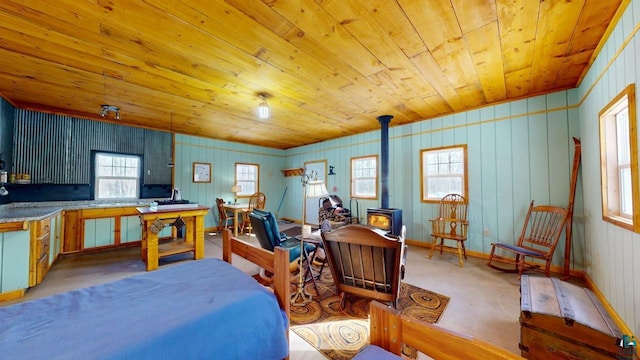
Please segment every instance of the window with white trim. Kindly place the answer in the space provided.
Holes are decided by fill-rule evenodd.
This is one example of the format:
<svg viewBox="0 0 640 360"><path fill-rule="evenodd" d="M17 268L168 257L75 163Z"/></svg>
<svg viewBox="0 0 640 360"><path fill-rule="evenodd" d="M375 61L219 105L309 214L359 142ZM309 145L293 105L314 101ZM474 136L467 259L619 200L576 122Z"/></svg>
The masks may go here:
<svg viewBox="0 0 640 360"><path fill-rule="evenodd" d="M627 87L600 112L600 138L602 199L603 219L607 221L636 232L640 232L640 215L636 210L640 204L638 192L638 175L636 158L637 154L635 100L635 88L633 84Z"/></svg>
<svg viewBox="0 0 640 360"><path fill-rule="evenodd" d="M257 192L259 192L259 165L255 164L241 163L235 163L235 184L241 186L241 191L236 195L239 197L248 197Z"/></svg>
<svg viewBox="0 0 640 360"><path fill-rule="evenodd" d="M426 202L434 202L439 201L446 195L452 193L460 194L467 199L467 145L456 145L453 146L421 150L421 201Z"/></svg>
<svg viewBox="0 0 640 360"><path fill-rule="evenodd" d="M378 178L377 173L377 169L378 157L377 156L369 156L353 158L351 160L351 198L370 199L377 199L377 182Z"/></svg>
<svg viewBox="0 0 640 360"><path fill-rule="evenodd" d="M141 157L136 155L96 152L95 155L95 194L95 199L139 199L141 176Z"/></svg>

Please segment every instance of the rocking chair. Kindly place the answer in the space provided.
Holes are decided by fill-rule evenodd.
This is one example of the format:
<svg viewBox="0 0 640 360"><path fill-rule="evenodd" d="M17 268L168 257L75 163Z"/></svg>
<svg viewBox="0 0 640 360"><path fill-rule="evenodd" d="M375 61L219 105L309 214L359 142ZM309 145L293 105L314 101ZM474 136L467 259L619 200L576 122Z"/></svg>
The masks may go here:
<svg viewBox="0 0 640 360"><path fill-rule="evenodd" d="M541 264L526 263L524 258L529 257L535 259L539 259L544 261L544 272L547 277L549 276L552 257L567 219L568 214L568 210L561 207L541 205L535 206L533 201L531 201L521 234L516 244L502 243L492 243L492 248L487 265L492 268L502 271L509 272L518 272L518 278L520 278L525 270L539 270ZM512 253L514 258L495 255L496 248ZM515 265L515 269L509 268L505 268L494 265L492 261Z"/></svg>

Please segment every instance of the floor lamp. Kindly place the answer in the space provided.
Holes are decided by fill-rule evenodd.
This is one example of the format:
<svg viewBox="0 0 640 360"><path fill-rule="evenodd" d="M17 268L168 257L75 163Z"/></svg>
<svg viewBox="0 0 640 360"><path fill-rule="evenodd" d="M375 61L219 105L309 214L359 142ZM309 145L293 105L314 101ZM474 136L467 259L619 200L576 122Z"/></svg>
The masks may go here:
<svg viewBox="0 0 640 360"><path fill-rule="evenodd" d="M316 178L317 174L314 170L309 174L302 174L301 179L303 190L302 217L301 226L304 227L306 220L306 200L309 198L319 198L329 194L323 181L318 181ZM291 296L291 304L295 306L303 306L312 300L312 296L304 291L304 284L303 257L305 256L304 249L304 240L302 237L300 241L299 276L298 287L297 291Z"/></svg>

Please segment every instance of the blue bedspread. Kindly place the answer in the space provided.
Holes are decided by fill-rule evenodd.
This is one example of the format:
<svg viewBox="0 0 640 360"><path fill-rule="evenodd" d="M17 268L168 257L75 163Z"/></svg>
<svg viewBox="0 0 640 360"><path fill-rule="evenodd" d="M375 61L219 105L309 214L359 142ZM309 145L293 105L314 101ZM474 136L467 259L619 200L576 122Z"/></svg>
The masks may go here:
<svg viewBox="0 0 640 360"><path fill-rule="evenodd" d="M165 267L155 271L96 286L72 291L0 308L0 359L263 359L281 359L288 355L285 320L274 295L245 273L219 259L203 259Z"/></svg>

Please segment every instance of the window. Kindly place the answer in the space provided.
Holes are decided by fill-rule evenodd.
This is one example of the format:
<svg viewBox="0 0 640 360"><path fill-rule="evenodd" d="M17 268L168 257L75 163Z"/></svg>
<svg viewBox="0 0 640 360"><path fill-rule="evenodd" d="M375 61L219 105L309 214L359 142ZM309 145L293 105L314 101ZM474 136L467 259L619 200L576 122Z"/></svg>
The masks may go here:
<svg viewBox="0 0 640 360"><path fill-rule="evenodd" d="M600 113L600 138L602 199L603 219L607 221L636 232L640 232L640 215L636 210L640 204L638 198L638 185L636 127L636 120L635 89L634 84L630 85L611 101Z"/></svg>
<svg viewBox="0 0 640 360"><path fill-rule="evenodd" d="M141 157L136 155L131 155L97 152L95 155L95 199L138 199L139 193L141 174Z"/></svg>
<svg viewBox="0 0 640 360"><path fill-rule="evenodd" d="M351 158L351 198L376 199L377 197L377 156L366 156L368 157Z"/></svg>
<svg viewBox="0 0 640 360"><path fill-rule="evenodd" d="M439 201L446 195L450 193L457 193L468 199L467 192L468 192L467 183L467 149L466 145L458 145L454 146L431 149L421 150L421 200L424 202L434 202Z"/></svg>
<svg viewBox="0 0 640 360"><path fill-rule="evenodd" d="M235 184L241 186L241 191L236 195L239 197L245 197L250 196L255 193L259 191L259 165L255 164L236 163L236 180Z"/></svg>

